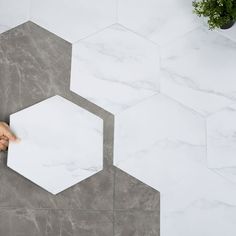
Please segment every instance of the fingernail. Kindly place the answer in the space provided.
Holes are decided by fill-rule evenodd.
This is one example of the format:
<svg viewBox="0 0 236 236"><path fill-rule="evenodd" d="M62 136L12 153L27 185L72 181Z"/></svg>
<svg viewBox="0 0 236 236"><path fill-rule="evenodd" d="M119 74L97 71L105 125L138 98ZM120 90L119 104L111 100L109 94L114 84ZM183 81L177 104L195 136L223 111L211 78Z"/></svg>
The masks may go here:
<svg viewBox="0 0 236 236"><path fill-rule="evenodd" d="M17 143L18 143L22 140L20 138L16 138L15 141Z"/></svg>

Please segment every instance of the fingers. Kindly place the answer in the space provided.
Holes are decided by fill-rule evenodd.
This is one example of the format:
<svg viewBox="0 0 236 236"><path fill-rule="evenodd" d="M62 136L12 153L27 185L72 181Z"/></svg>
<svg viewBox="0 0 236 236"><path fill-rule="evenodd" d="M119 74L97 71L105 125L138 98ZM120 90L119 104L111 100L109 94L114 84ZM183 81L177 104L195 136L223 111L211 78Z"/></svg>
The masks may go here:
<svg viewBox="0 0 236 236"><path fill-rule="evenodd" d="M7 149L7 147L3 145L0 144L0 151L6 151Z"/></svg>
<svg viewBox="0 0 236 236"><path fill-rule="evenodd" d="M6 151L8 146L8 144L6 143L2 143L2 140L0 140L0 151ZM4 142L6 142L5 139Z"/></svg>
<svg viewBox="0 0 236 236"><path fill-rule="evenodd" d="M0 126L1 134L5 136L11 141L17 141L17 137L12 133L9 127L6 123L2 122L1 121Z"/></svg>
<svg viewBox="0 0 236 236"><path fill-rule="evenodd" d="M8 140L7 140L3 138L4 139L0 139L0 149L5 151L8 147L8 143L9 144Z"/></svg>

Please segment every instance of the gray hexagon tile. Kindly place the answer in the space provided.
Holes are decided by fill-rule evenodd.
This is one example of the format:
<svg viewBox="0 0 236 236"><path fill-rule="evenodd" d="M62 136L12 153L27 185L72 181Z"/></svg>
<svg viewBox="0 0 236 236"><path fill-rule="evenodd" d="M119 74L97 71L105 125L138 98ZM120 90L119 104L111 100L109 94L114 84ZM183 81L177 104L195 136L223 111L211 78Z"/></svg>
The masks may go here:
<svg viewBox="0 0 236 236"><path fill-rule="evenodd" d="M119 24L115 24L101 32L78 42L73 45L72 54L71 89L73 91L105 109L110 112L116 114L141 101L146 98L151 96L159 91L159 50L156 45L133 33Z"/></svg>
<svg viewBox="0 0 236 236"><path fill-rule="evenodd" d="M115 175L114 198L114 235L117 236L138 235L147 236L160 236L160 193L156 190L148 186L137 179L132 177L128 174L117 168L115 168Z"/></svg>
<svg viewBox="0 0 236 236"><path fill-rule="evenodd" d="M236 69L234 63L236 59L236 43L220 35L216 32L210 31L204 28L198 28L172 43L162 48L162 68L161 91L171 97L205 115L208 115L236 101L236 87L235 76Z"/></svg>
<svg viewBox="0 0 236 236"><path fill-rule="evenodd" d="M131 176L125 172L117 168L115 168L115 189L114 193L115 197L114 202L114 209L123 211L128 210L136 210L153 211L157 212L160 211L160 194L158 191L143 183L139 180Z"/></svg>
<svg viewBox="0 0 236 236"><path fill-rule="evenodd" d="M30 4L30 0L24 0L20 1L16 0L0 0L0 33L1 33L19 25L29 20Z"/></svg>
<svg viewBox="0 0 236 236"><path fill-rule="evenodd" d="M8 166L19 173L51 193L56 194L72 186L98 172L102 170L103 164L103 122L100 118L59 96L55 96L42 102L11 115L10 118L10 125L15 134L22 139L20 143L10 143L8 154Z"/></svg>
<svg viewBox="0 0 236 236"><path fill-rule="evenodd" d="M0 209L0 234L10 236L22 235L27 236L59 236L57 235L66 236L78 236L111 236L113 233L113 225L112 212L92 211L88 212L71 210L72 211L43 209L39 210L31 209L24 209L19 208L15 209Z"/></svg>
<svg viewBox="0 0 236 236"><path fill-rule="evenodd" d="M128 212L120 211L116 211L114 217L115 221L114 228L114 236L131 236L135 235L139 236L160 236L159 221L159 212L148 212L132 211Z"/></svg>
<svg viewBox="0 0 236 236"><path fill-rule="evenodd" d="M118 0L118 22L138 33L152 40L160 45L164 45L172 41L190 31L195 28L199 25L199 20L192 13L192 0L164 0L166 1L158 0Z"/></svg>
<svg viewBox="0 0 236 236"><path fill-rule="evenodd" d="M1 57L0 64L0 88L1 100L0 98L1 107L0 120L8 120L9 115L34 104L54 95L57 94L67 95L68 91L70 74L71 54L71 44L31 22L30 21L0 35L0 53Z"/></svg>
<svg viewBox="0 0 236 236"><path fill-rule="evenodd" d="M30 19L41 26L70 42L74 42L93 33L106 27L116 22L116 0L102 0L98 1L90 0L72 0L69 2L62 0L49 0L51 1L43 0L32 0L31 4Z"/></svg>

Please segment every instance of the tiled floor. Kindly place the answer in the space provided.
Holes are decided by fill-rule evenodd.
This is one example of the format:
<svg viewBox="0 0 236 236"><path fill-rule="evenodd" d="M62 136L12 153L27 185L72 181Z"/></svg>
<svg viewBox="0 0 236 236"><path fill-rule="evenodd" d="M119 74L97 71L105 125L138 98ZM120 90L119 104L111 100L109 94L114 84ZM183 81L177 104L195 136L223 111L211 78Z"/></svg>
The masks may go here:
<svg viewBox="0 0 236 236"><path fill-rule="evenodd" d="M21 235L52 236L56 235L147 236L236 236L236 162L233 157L236 152L234 120L236 99L235 65L236 53L236 26L229 30L208 31L205 21L192 15L191 0L119 0L85 1L81 0L66 2L62 0L40 1L0 0L0 33L29 20L35 22L46 30L30 22L0 35L0 120L7 120L10 114L56 94L59 94L102 118L104 122L104 169L100 172L60 194L53 196L7 168L5 154L1 154L0 181L0 234L7 236ZM117 167L113 167L113 135L114 137L114 162ZM161 193L161 203L159 197L158 189Z"/></svg>
<svg viewBox="0 0 236 236"><path fill-rule="evenodd" d="M104 166L103 170L57 195L53 195L44 190L10 169L6 165L7 153L0 153L0 235L9 236L23 235L28 236L55 236L60 235L64 236L71 235L91 236L132 235L159 235L160 229L160 203L159 192L151 188L116 168L112 166L114 119L112 115L79 96L69 91L69 86L71 58L71 45L65 41L36 25L29 22L0 35L0 79L0 119L8 121L10 114L57 94L62 96L95 114L104 120Z"/></svg>

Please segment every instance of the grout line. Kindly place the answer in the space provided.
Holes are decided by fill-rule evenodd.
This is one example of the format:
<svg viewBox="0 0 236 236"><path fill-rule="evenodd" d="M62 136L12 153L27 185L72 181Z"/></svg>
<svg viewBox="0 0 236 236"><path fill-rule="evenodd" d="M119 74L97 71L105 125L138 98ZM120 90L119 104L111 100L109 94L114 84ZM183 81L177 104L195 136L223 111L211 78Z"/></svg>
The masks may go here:
<svg viewBox="0 0 236 236"><path fill-rule="evenodd" d="M155 209L156 210L151 210L137 209L117 209L114 211L122 213L140 213L138 212L147 213L159 213L159 210Z"/></svg>
<svg viewBox="0 0 236 236"><path fill-rule="evenodd" d="M73 42L70 43L73 45L79 43L81 41L86 40L86 39L91 37L99 33L104 31L108 28L112 27L112 26L117 24L118 23L113 23L109 25L94 32L88 35Z"/></svg>
<svg viewBox="0 0 236 236"><path fill-rule="evenodd" d="M156 46L160 49L161 45L150 39L146 36L139 33L131 29L120 23L116 23L126 29L128 31L129 31L137 36L142 38L150 43L154 44Z"/></svg>

